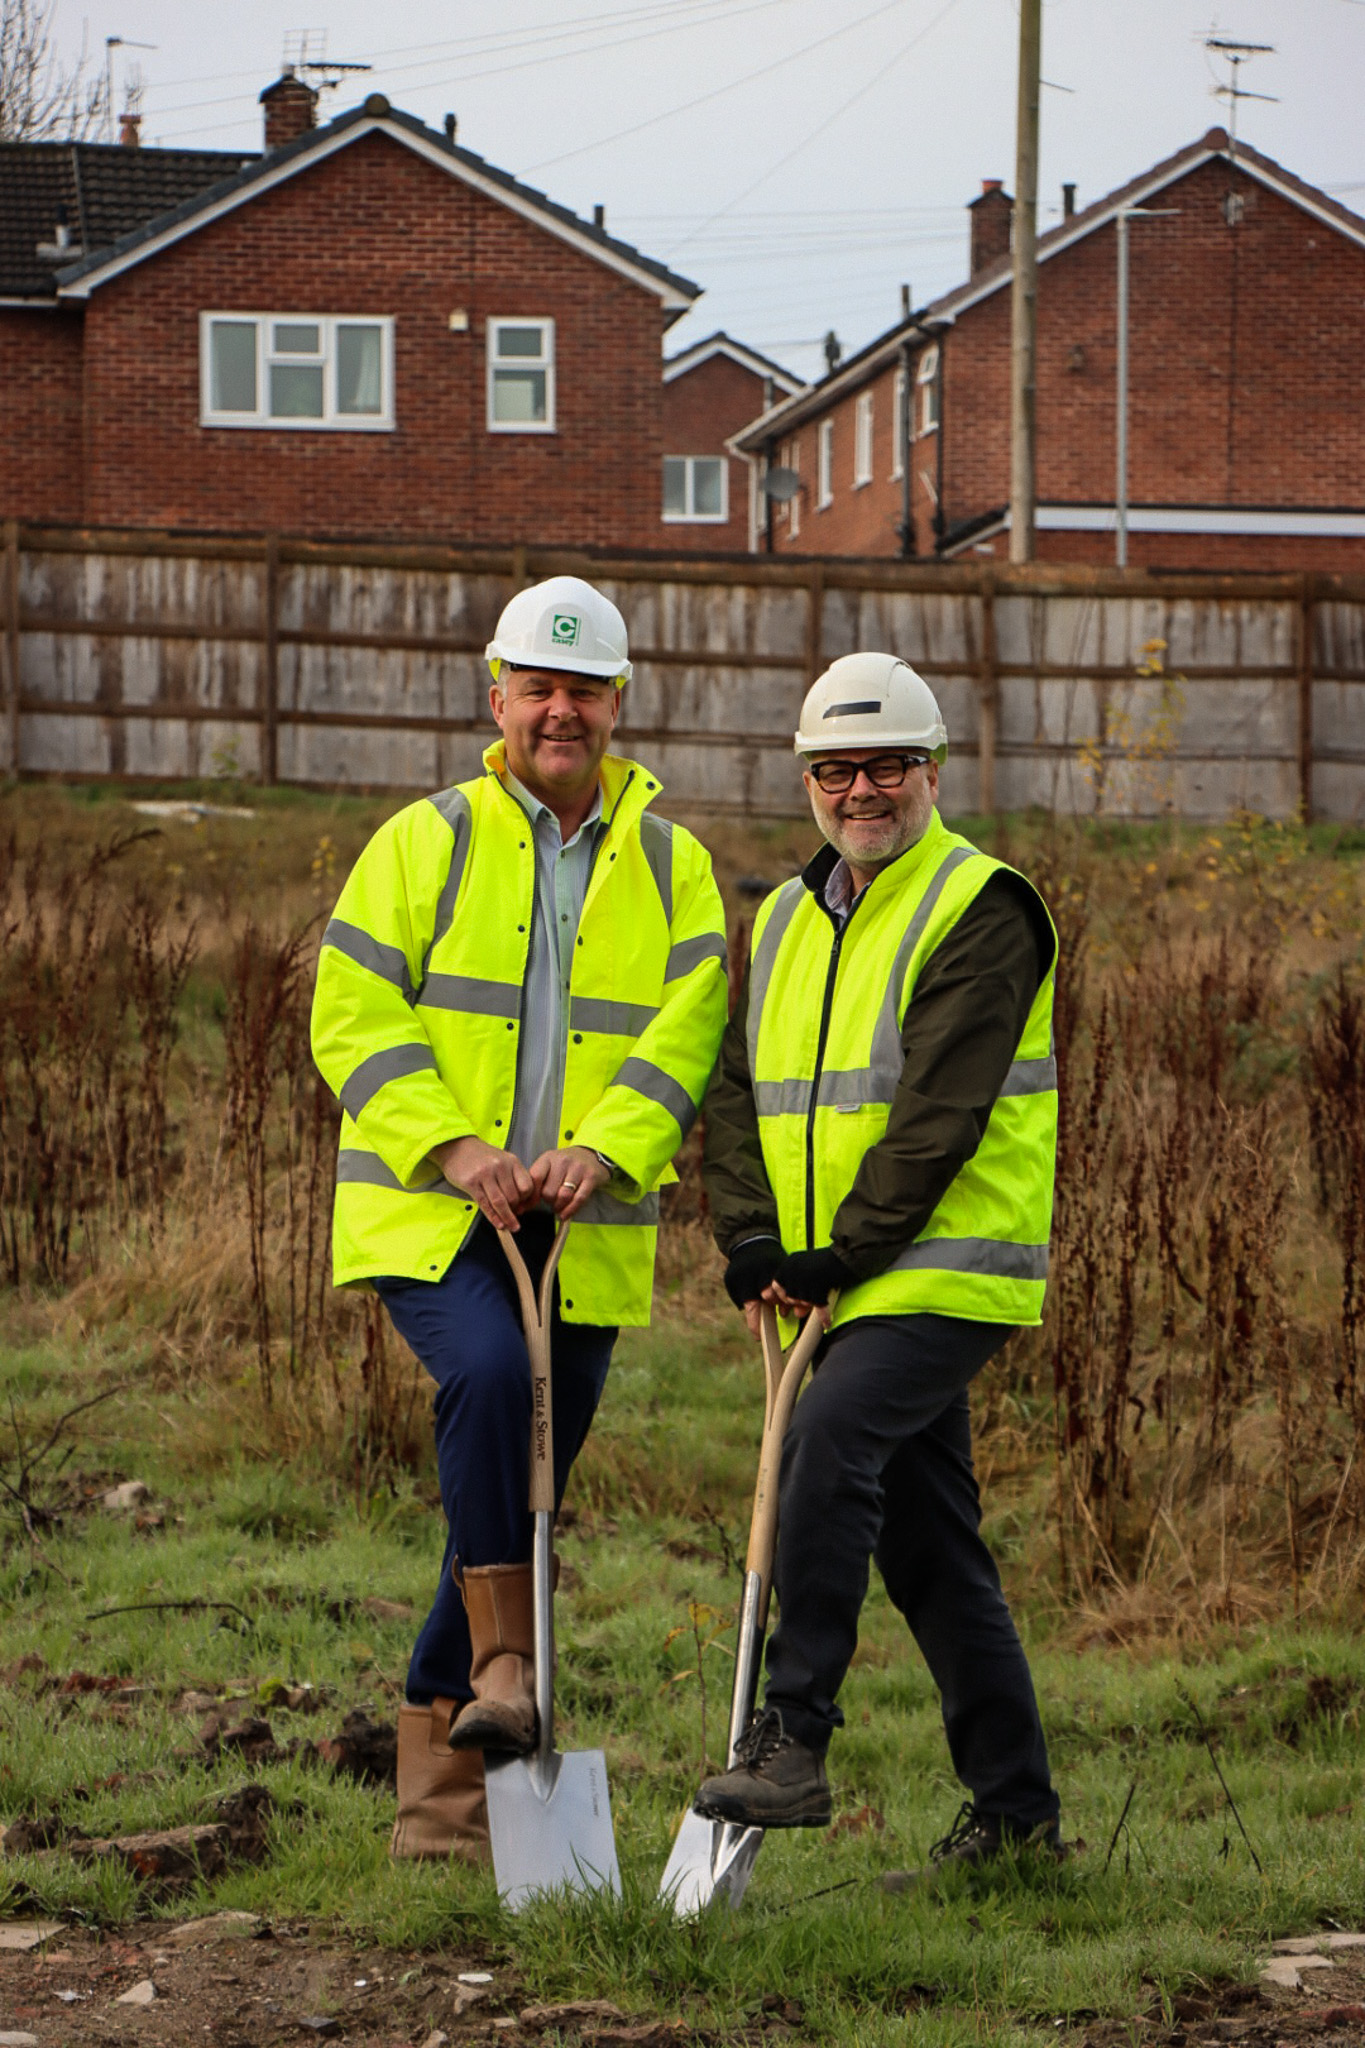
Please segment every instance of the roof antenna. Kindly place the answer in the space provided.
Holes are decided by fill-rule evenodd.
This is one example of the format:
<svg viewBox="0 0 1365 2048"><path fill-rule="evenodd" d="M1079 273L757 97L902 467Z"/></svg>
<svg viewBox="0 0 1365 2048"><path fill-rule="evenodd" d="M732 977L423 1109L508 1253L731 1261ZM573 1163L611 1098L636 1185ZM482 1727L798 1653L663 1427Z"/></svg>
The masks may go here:
<svg viewBox="0 0 1365 2048"><path fill-rule="evenodd" d="M155 51L159 46L114 35L105 37L106 56L105 63L103 121L104 140L113 142L114 134L113 52L117 48ZM136 94L136 104L132 111L140 111L142 91L141 73L138 69L128 83L130 97Z"/></svg>
<svg viewBox="0 0 1365 2048"><path fill-rule="evenodd" d="M318 91L336 88L344 74L370 72L374 67L368 62L346 62L329 60L327 56L327 29L299 29L284 32L283 71L301 76L306 73L317 74L315 83Z"/></svg>
<svg viewBox="0 0 1365 2048"><path fill-rule="evenodd" d="M1250 91L1239 86L1240 67L1256 54L1275 54L1275 46L1256 43L1247 43L1219 37L1213 29L1202 40L1205 49L1226 59L1230 68L1228 84L1214 87L1215 95L1229 102L1229 150L1235 160L1237 141L1237 111L1239 100L1250 99L1279 104L1277 97Z"/></svg>

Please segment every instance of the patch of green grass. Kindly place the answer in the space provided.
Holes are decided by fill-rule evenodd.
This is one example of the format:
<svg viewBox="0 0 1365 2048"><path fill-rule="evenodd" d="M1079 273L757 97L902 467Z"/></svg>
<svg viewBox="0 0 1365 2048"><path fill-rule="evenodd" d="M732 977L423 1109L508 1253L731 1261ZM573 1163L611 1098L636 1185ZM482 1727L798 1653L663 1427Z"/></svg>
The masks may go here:
<svg viewBox="0 0 1365 2048"><path fill-rule="evenodd" d="M423 1478L358 1499L317 1448L272 1465L243 1391L235 1446L233 1397L221 1394L208 1427L205 1390L135 1387L74 1423L79 1463L147 1481L165 1526L145 1532L96 1506L71 1511L32 1548L11 1519L0 1574L0 1621L8 1658L44 1661L9 1683L0 1720L0 1814L58 1814L90 1836L176 1826L212 1817L215 1800L253 1777L272 1792L268 1857L155 1909L176 1914L240 1907L404 1949L459 1945L513 1966L530 1997L601 1996L724 2032L761 2019L764 1998L796 2002L802 2039L867 2044L1039 2043L1061 2018L1151 2010L1190 1987L1248 1977L1269 1938L1365 1917L1365 1757L1359 1744L1365 1644L1352 1630L1286 1625L1221 1632L1190 1652L1073 1646L1076 1625L1022 1601L1069 1834L1087 1846L1059 1869L1023 1864L889 1893L883 1875L921 1866L958 1807L931 1680L878 1583L874 1583L830 1761L841 1831L772 1834L765 1843L744 1907L680 1924L655 1895L672 1836L702 1769L703 1684L709 1759L722 1747L731 1665L725 1620L735 1603L762 1401L753 1349L727 1326L627 1334L572 1492L560 1610L559 1746L606 1748L624 1888L621 1901L550 1900L514 1920L501 1911L489 1873L390 1862L391 1797L292 1756L258 1766L204 1749L184 1691L241 1691L240 1713L266 1713L281 1747L334 1731L350 1706L392 1716L412 1637L439 1570L442 1522ZM39 1908L117 1926L149 1904L128 1874L56 1854L0 1863L0 1911ZM0 1354L0 1392L32 1429L128 1369L115 1332L96 1354L56 1343ZM1030 1532L1007 1500L998 1527L1008 1576L1023 1580ZM317 1715L260 1705L275 1680L310 1684L325 1702ZM78 1670L143 1688L129 1700L59 1686ZM1205 1744L1207 1734L1262 1870L1258 1873Z"/></svg>

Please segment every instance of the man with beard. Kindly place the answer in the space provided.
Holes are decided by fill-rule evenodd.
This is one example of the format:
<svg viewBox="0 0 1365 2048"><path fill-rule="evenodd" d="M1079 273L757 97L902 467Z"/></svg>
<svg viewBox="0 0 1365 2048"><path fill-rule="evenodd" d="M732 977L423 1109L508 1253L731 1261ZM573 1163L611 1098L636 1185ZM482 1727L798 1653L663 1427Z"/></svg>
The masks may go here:
<svg viewBox="0 0 1365 2048"><path fill-rule="evenodd" d="M938 1685L952 1763L970 1798L932 1858L974 1866L1022 1844L1059 1855L1059 1811L1028 1664L984 1543L972 1463L967 1385L1017 1328L1041 1320L1053 1189L1057 1099L1051 1028L1057 937L1044 903L1026 879L946 829L934 807L947 733L932 691L911 667L889 654L861 653L836 661L807 694L795 743L815 819L826 843L801 873L765 901L755 921L748 974L706 1103L706 1185L730 1294L755 1330L763 1301L791 1317L821 1312L830 1329L783 1446L775 1585L781 1615L768 1649L765 1705L746 1731L734 1769L704 1782L695 1805L703 1816L767 1828L828 1825L832 1811L824 1755L843 1717L835 1701L853 1653L873 1556Z"/></svg>

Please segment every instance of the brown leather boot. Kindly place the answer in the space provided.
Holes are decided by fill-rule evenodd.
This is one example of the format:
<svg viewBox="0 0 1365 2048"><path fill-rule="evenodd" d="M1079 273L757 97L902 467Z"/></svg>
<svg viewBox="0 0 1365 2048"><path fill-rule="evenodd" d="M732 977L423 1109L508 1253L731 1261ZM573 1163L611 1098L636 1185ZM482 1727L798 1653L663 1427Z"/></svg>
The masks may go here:
<svg viewBox="0 0 1365 2048"><path fill-rule="evenodd" d="M527 1755L534 1749L538 1732L535 1708L532 1567L528 1564L460 1568L458 1578L466 1608L472 1645L471 1682L476 1697L462 1709L450 1732L452 1749L475 1749L497 1754Z"/></svg>
<svg viewBox="0 0 1365 2048"><path fill-rule="evenodd" d="M457 1702L437 1698L430 1707L404 1704L398 1714L397 1769L398 1813L391 1840L391 1855L398 1860L454 1858L481 1865L491 1860L482 1756L449 1748L450 1726Z"/></svg>

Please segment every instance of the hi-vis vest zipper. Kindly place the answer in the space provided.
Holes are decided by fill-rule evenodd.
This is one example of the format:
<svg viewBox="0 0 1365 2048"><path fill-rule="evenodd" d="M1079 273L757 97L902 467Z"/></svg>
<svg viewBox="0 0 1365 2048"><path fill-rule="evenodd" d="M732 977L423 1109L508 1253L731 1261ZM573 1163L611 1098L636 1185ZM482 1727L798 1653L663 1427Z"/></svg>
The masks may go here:
<svg viewBox="0 0 1365 2048"><path fill-rule="evenodd" d="M429 1155L433 1145L469 1134L504 1145L512 1118L522 1002L536 884L534 838L525 812L499 779L505 756L500 740L484 754L488 774L406 807L376 834L349 877L323 939L313 1013L313 1056L343 1106L334 1219L334 1279L341 1286L383 1275L436 1280L458 1254L477 1218L476 1205L443 1179ZM637 1324L648 1322L660 1185L675 1178L670 1162L694 1119L716 1055L728 1005L724 916L706 852L685 830L645 815L659 782L634 762L608 755L602 765L604 831L597 850L572 960L560 1145L580 1144L608 1155L632 1183L627 1195L601 1189L577 1216L559 1271L561 1311L570 1322Z"/></svg>
<svg viewBox="0 0 1365 2048"><path fill-rule="evenodd" d="M750 973L748 1053L765 1168L778 1205L781 1240L789 1251L829 1245L834 1217L866 1152L884 1133L903 1064L901 1027L923 965L1000 864L945 828L936 813L920 844L874 880L840 933L798 876L765 901L755 922ZM928 1311L986 1321L1031 1324L1040 1321L1046 1278L1055 1168L1057 1097L1052 1035L1055 953L978 1150L956 1176L923 1230L882 1273L841 1293L832 1314L835 1327L861 1316Z"/></svg>

